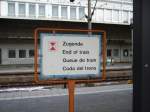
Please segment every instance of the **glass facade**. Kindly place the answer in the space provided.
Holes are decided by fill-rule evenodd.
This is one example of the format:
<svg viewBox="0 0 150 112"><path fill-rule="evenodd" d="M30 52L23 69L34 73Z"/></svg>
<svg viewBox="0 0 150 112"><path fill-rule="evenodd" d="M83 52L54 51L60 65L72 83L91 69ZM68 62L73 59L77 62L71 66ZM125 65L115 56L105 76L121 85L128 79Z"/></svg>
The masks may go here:
<svg viewBox="0 0 150 112"><path fill-rule="evenodd" d="M81 20L85 18L85 8L83 7L79 7L79 19Z"/></svg>
<svg viewBox="0 0 150 112"><path fill-rule="evenodd" d="M119 10L113 10L112 13L112 18L113 22L119 22Z"/></svg>
<svg viewBox="0 0 150 112"><path fill-rule="evenodd" d="M19 4L19 16L24 17L25 17L26 9L25 4Z"/></svg>
<svg viewBox="0 0 150 112"><path fill-rule="evenodd" d="M67 19L68 18L67 14L68 16L67 6L62 6L61 9L61 18L63 19Z"/></svg>
<svg viewBox="0 0 150 112"><path fill-rule="evenodd" d="M56 5L52 5L52 17L58 17L58 6Z"/></svg>
<svg viewBox="0 0 150 112"><path fill-rule="evenodd" d="M76 7L70 7L70 19L76 19Z"/></svg>
<svg viewBox="0 0 150 112"><path fill-rule="evenodd" d="M9 0L8 5L8 12L6 15L13 17L21 17L40 18L49 19L54 18L58 19L75 20L86 20L85 15L86 14L87 16L87 10L88 12L87 6L84 6L80 4L80 6L75 4L71 4L65 5L67 4L62 4L64 2L61 2L61 4L57 4L50 3L48 4L39 2L36 3L32 2L33 3L27 2L19 2L15 1L11 2ZM98 4L97 6L93 16L92 19L93 22L108 23L113 23L121 24L119 23L126 24L130 24L131 22L133 17L133 13L131 8L129 4L123 4L119 3L121 4L116 4L112 5L112 4L107 5L111 7L107 7L105 8L106 5L103 5L103 7L100 7ZM118 7L123 7L119 9ZM117 0L119 1L121 0Z"/></svg>
<svg viewBox="0 0 150 112"><path fill-rule="evenodd" d="M35 11L36 13L35 4L29 4L29 16L31 17L35 17Z"/></svg>
<svg viewBox="0 0 150 112"><path fill-rule="evenodd" d="M45 17L45 5L39 5L39 16L41 17Z"/></svg>
<svg viewBox="0 0 150 112"><path fill-rule="evenodd" d="M8 16L15 16L15 3L8 3Z"/></svg>

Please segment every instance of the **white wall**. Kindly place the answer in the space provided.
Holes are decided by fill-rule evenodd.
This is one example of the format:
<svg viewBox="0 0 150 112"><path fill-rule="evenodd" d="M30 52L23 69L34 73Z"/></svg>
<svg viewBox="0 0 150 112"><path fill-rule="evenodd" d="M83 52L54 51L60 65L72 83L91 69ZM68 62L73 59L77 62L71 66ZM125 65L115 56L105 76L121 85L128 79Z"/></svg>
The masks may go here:
<svg viewBox="0 0 150 112"><path fill-rule="evenodd" d="M2 16L6 17L7 15L8 10L7 3L6 1L0 1L0 6L1 4L0 9L1 7L0 12L1 15L0 16Z"/></svg>
<svg viewBox="0 0 150 112"><path fill-rule="evenodd" d="M34 57L32 58L29 57L29 51L30 49L34 49L34 45L32 44L19 44L21 45L13 44L1 44L0 46L2 53L2 63L1 63L2 65L13 64L34 64ZM115 61L116 62L127 62L131 61L132 57L130 55L133 53L130 51L131 47L130 45L125 45L121 46L117 45L110 44L112 45L108 45L107 48L107 49L111 49L112 51L112 55L111 59L112 57ZM8 50L12 49L10 50L16 50L16 58L8 58ZM26 58L19 58L19 50L23 50L21 49L26 50ZM119 51L119 55L118 57L114 57L113 55L113 51L114 49L118 49ZM128 49L129 53L129 56L128 57L124 57L123 55L123 51L124 49Z"/></svg>
<svg viewBox="0 0 150 112"><path fill-rule="evenodd" d="M121 45L110 44L112 45L107 45L107 49L113 50L112 51L112 56L107 58L112 58L116 61L114 62L131 62L132 58L130 55L132 55L132 51L130 51L131 49L131 45L125 45L119 46ZM114 51L114 49L118 49L119 51L119 53L118 57L117 57L113 55ZM126 49L128 50L128 56L127 57L123 56L123 50Z"/></svg>
<svg viewBox="0 0 150 112"><path fill-rule="evenodd" d="M5 18L30 19L39 19L53 20L54 18L52 16L52 4L58 5L59 7L59 16L60 17L54 19L59 21L61 21L59 20L72 21L82 21L77 18L79 17L79 14L78 6L79 7L84 6L85 8L85 14L87 14L87 1L85 0L76 0L76 2L74 3L70 3L69 0L68 1L66 0L31 0L9 0L9 2L13 1L15 2L16 12L15 16L11 17L9 17L7 13L8 11L7 1L0 1L1 8L0 12L1 14L0 18ZM94 13L92 22L99 23L119 24L122 24L129 25L130 23L131 18L133 18L133 3L131 2L122 2L118 0L116 0L120 2L114 2L111 0L107 0L105 1L101 1L97 3L95 13ZM23 2L26 3L26 18L18 17L18 4L19 2ZM34 18L29 17L28 10L28 6L31 2L32 3L36 4L36 18L32 17ZM46 16L43 18L38 17L38 5L42 3L45 4L46 9L45 12ZM76 10L77 12L76 12L77 20L71 20L69 15L70 11L70 6L76 6L77 9ZM61 6L64 6L62 5L66 5L68 8L67 12L68 18L66 19L62 19L60 15L61 15ZM94 6L95 2L94 0L92 2L92 7ZM87 22L87 20L85 19L81 22ZM118 19L114 18L114 17L118 16ZM114 13L115 12L117 13Z"/></svg>

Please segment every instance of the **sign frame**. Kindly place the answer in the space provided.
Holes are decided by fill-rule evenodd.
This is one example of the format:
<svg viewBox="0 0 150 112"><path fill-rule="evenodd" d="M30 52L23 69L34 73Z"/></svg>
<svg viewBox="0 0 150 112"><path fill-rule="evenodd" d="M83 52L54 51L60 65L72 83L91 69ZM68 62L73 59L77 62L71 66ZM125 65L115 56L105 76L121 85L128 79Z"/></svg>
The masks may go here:
<svg viewBox="0 0 150 112"><path fill-rule="evenodd" d="M65 84L69 82L67 81L71 79L48 79L40 80L39 76L38 67L38 44L39 40L38 42L39 33L50 33L55 35L58 31L59 34L59 32L68 33L86 33L88 34L89 32L94 33L101 33L102 37L101 35L102 43L101 42L102 46L102 59L103 61L102 66L103 70L102 68L102 74L101 78L91 79L72 79L70 80L75 80L77 84L78 83L85 83L100 82L106 80L106 31L102 30L86 30L70 29L62 29L46 28L36 28L34 31L34 55L35 53L34 58L34 80L36 83L43 84Z"/></svg>
<svg viewBox="0 0 150 112"><path fill-rule="evenodd" d="M39 62L41 66L40 67L40 75L39 75L41 80L44 79L50 78L53 79L64 79L62 78L71 79L85 79L88 77L94 78L99 77L101 77L101 59L100 52L101 54L101 34L87 35L89 34L55 34L55 35L52 33L40 33L40 51L42 58L40 58ZM74 47L63 47L62 43L67 42L66 43L69 41L73 42L77 41L77 43L81 41L80 46L75 46L79 48L78 49ZM64 59L75 59L77 60L73 66L72 65L73 63L64 63L60 61ZM96 66L93 66L93 62L92 63L89 62L85 64L87 61L86 59L91 59L96 58L96 60L91 60L94 61L95 61ZM93 70L86 70L83 68L87 68L92 66L90 65L92 64ZM70 52L64 53L58 51L63 51L65 50L69 51ZM86 51L87 54L82 54L83 52L80 54L80 51ZM43 73L44 69L48 71L50 73ZM72 69L68 71L65 70L68 69ZM52 48L52 46L51 43L54 44ZM53 66L53 70L51 67L49 66ZM92 45L91 48L88 46ZM85 45L84 46L82 45L81 44L81 43ZM43 57L45 56L49 58L47 58ZM82 69L81 72L79 69ZM45 63L45 64L42 63L46 62ZM96 70L93 69L97 68L96 69ZM61 43L61 44L57 44L60 43ZM65 55L67 54L68 56ZM63 68L64 70L61 69ZM51 72L53 71L54 73ZM48 49L48 53L47 51ZM87 52L88 50L88 54ZM53 55L54 53L54 57Z"/></svg>

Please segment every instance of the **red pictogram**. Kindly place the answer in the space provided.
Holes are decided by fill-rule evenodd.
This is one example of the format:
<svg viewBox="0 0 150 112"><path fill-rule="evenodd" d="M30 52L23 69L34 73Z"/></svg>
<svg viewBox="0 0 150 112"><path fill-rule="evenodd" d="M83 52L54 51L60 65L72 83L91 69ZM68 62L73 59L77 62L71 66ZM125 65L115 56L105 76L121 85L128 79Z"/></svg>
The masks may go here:
<svg viewBox="0 0 150 112"><path fill-rule="evenodd" d="M56 51L57 50L56 47L57 46L57 42L53 41L49 42L49 47L50 45L49 50L52 51Z"/></svg>

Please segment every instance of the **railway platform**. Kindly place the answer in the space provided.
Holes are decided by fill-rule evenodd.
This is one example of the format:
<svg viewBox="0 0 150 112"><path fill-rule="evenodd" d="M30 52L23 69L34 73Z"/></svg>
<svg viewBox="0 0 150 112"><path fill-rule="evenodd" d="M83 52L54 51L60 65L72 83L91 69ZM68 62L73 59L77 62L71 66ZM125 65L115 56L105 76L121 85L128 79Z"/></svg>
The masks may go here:
<svg viewBox="0 0 150 112"><path fill-rule="evenodd" d="M28 98L45 97L55 96L59 96L66 95L68 94L67 89L61 88L56 88L48 86L47 87L41 86L39 87L34 87L18 88L1 89L0 90L0 100L6 100ZM115 91L120 90L124 90L128 89L132 90L132 84L125 84L111 85L110 83L110 85L90 87L76 87L75 92L75 94L90 94L94 92L98 93L99 92L105 92L103 91L109 92L111 90Z"/></svg>

